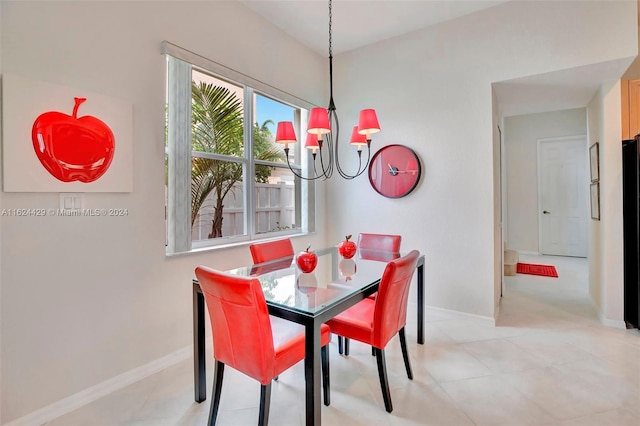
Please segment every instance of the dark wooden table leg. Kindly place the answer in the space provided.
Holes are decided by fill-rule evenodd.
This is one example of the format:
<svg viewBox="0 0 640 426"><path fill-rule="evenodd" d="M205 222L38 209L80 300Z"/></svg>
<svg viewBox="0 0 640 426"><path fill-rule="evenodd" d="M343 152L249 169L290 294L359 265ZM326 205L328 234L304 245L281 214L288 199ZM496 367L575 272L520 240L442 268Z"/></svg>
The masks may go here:
<svg viewBox="0 0 640 426"><path fill-rule="evenodd" d="M321 425L321 361L320 346L321 342L320 335L320 324L317 324L313 321L305 325L305 399L306 421L307 426Z"/></svg>
<svg viewBox="0 0 640 426"><path fill-rule="evenodd" d="M417 267L417 288L418 308L417 319L418 323L417 332L417 340L418 344L424 344L424 261Z"/></svg>
<svg viewBox="0 0 640 426"><path fill-rule="evenodd" d="M206 400L206 377L205 354L205 312L204 314L205 304L204 297L200 289L199 284L193 282L193 335L194 357L194 381L195 401L199 403Z"/></svg>

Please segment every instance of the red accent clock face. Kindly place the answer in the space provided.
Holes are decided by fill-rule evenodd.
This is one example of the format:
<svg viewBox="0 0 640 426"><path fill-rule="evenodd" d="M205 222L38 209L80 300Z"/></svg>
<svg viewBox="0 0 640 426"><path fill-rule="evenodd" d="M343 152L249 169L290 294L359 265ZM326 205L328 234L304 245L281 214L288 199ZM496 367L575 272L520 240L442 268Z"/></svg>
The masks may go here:
<svg viewBox="0 0 640 426"><path fill-rule="evenodd" d="M115 140L112 131L104 122L93 116L87 116L77 117L78 108L87 98L75 98L75 104L72 115L65 114L57 111L51 111L41 114L35 121L32 128L32 140L34 149L38 158L47 171L54 177L63 182L79 181L85 183L93 182L101 177L108 169L113 159L115 147Z"/></svg>
<svg viewBox="0 0 640 426"><path fill-rule="evenodd" d="M421 176L421 164L418 155L411 149L402 145L388 145L380 149L373 157L369 167L369 179L372 186L378 193L386 197L393 198L398 198L406 196L416 188Z"/></svg>

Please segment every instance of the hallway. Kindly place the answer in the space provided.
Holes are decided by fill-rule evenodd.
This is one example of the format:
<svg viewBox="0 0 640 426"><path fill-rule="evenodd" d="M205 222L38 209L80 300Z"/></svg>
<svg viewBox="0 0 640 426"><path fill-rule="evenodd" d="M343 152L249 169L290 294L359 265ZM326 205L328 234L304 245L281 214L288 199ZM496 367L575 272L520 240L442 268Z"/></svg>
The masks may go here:
<svg viewBox="0 0 640 426"><path fill-rule="evenodd" d="M502 326L533 328L559 328L580 325L600 325L588 294L588 260L584 258L520 254L518 262L537 264L554 265L559 274L558 278L541 277L532 275L517 274L505 277L505 289L497 325Z"/></svg>

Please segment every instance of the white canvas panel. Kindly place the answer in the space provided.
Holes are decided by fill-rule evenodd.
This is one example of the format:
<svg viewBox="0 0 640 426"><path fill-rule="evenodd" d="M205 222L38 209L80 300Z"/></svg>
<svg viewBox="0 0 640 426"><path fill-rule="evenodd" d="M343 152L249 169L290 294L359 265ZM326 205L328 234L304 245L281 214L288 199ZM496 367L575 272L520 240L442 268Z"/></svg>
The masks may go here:
<svg viewBox="0 0 640 426"><path fill-rule="evenodd" d="M133 105L122 100L84 90L33 80L19 76L4 74L2 78L3 88L3 130L2 137L3 159L3 189L7 192L133 192L132 128L133 116ZM95 181L86 183L77 181L65 182L57 179L47 171L38 158L33 146L31 135L34 122L41 114L51 111L57 111L71 116L75 105L74 97L80 97L88 99L78 109L77 117L94 116L107 124L113 133L115 140L114 157L107 171Z"/></svg>

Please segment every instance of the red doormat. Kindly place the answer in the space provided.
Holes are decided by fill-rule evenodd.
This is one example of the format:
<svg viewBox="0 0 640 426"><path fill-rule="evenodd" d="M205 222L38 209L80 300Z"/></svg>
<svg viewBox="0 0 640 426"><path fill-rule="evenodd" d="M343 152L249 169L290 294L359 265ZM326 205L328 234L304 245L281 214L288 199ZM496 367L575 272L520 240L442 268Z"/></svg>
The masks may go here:
<svg viewBox="0 0 640 426"><path fill-rule="evenodd" d="M554 265L543 265L523 263L517 263L517 273L526 274L537 275L551 277L558 277L558 274Z"/></svg>

